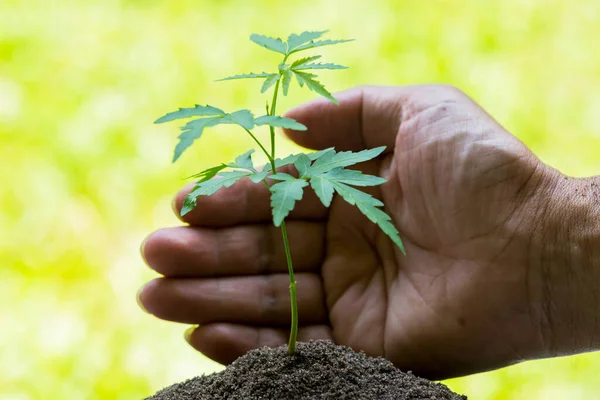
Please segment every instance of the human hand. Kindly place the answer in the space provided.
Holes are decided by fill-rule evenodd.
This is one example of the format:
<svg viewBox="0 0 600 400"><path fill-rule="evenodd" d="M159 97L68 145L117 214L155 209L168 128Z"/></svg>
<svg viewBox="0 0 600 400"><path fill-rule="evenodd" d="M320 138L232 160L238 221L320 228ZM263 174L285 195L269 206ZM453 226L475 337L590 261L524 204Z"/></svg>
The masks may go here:
<svg viewBox="0 0 600 400"><path fill-rule="evenodd" d="M548 262L545 243L559 237L562 199L556 191L564 177L543 163L464 94L454 88L442 86L367 87L340 93L338 106L319 99L293 110L286 115L308 126L308 132L287 132L291 139L308 148L319 149L335 146L337 150L358 150L384 145L388 148L379 160L360 165L365 172L382 176L389 181L369 192L383 200L406 246L407 256L403 256L379 229L352 206L336 198L328 211L308 189L287 222L298 284L299 340L326 338L376 356L384 356L401 368L429 378L445 378L496 368L526 359L543 357L566 351L565 341L574 331L558 331L552 322L573 308L555 311L552 305L574 289L547 280L562 277L560 267ZM192 346L218 362L228 363L253 348L286 343L290 320L287 268L279 231L271 225L268 189L248 181L243 181L212 196L198 198L198 206L183 219L191 226L162 229L149 236L142 249L147 263L164 277L148 282L138 296L145 309L161 319L200 325L187 337ZM190 185L177 195L175 208L179 210ZM567 245L562 254L571 253Z"/></svg>

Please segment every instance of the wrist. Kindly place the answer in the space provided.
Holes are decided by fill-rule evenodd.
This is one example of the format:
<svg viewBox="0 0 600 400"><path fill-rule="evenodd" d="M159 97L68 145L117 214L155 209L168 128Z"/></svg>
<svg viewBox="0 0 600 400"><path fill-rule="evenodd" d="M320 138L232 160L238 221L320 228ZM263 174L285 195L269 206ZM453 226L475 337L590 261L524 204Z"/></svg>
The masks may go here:
<svg viewBox="0 0 600 400"><path fill-rule="evenodd" d="M539 223L533 237L530 257L535 261L540 284L537 297L540 320L540 331L546 356L553 356L571 354L600 349L600 177L592 178L569 178L555 171L549 171L547 183L544 190L545 199L539 208Z"/></svg>

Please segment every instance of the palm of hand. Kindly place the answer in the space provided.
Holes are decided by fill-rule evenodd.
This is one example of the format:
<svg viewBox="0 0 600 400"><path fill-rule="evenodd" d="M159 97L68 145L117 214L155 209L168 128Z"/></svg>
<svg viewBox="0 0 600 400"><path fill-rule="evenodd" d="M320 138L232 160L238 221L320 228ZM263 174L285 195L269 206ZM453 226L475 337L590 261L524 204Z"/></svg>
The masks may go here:
<svg viewBox="0 0 600 400"><path fill-rule="evenodd" d="M351 207L340 200L332 206L327 232L327 250L322 273L333 337L339 343L362 349L373 355L384 355L398 365L429 376L445 376L450 369L459 374L495 367L527 357L520 349L539 347L530 340L536 328L529 311L527 279L522 260L516 260L525 252L519 247L528 233L518 222L523 219L529 196L537 183L536 170L538 162L522 144L469 102L421 104L417 98L400 125L394 151L383 160L379 173L388 179L380 194L399 228L407 249L407 257L400 254L381 233Z"/></svg>

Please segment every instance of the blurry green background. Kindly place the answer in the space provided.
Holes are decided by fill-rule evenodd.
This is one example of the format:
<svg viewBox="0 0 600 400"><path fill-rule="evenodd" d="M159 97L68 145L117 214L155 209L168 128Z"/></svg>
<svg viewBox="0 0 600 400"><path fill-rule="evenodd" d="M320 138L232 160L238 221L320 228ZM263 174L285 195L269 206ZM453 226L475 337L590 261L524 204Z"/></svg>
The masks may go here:
<svg viewBox="0 0 600 400"><path fill-rule="evenodd" d="M411 1L361 0L288 2L271 0L234 1L2 0L0 8L0 399L139 399L171 383L220 368L191 349L182 338L184 326L160 321L138 310L135 299L137 288L155 275L144 266L137 250L142 239L154 229L179 223L170 210L170 200L186 176L216 162L226 161L252 144L242 135L216 129L174 166L169 163L177 136L173 126L153 126L152 120L175 107L207 102L229 110L256 105L262 110L265 98L257 94L260 83L214 83L215 79L230 74L263 70L278 59L247 40L251 32L282 36L304 30L331 29L331 37L354 37L358 41L323 51L335 61L351 66L350 70L324 74L323 79L333 91L365 83L390 85L443 82L461 87L535 151L546 162L574 176L600 174L600 2L593 0L570 2L553 0ZM597 399L600 353L534 362L447 382L451 387L476 399ZM314 93L296 91L282 101L282 109L314 97Z"/></svg>

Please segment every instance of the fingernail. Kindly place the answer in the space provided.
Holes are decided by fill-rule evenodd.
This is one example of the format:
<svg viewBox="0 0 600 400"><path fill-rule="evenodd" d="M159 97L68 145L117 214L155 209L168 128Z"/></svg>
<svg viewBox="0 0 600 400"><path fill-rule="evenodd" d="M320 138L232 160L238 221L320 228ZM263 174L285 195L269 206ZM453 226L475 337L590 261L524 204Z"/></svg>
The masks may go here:
<svg viewBox="0 0 600 400"><path fill-rule="evenodd" d="M173 211L177 218L181 221L183 221L183 219L177 207L177 196L174 196L171 202L171 206Z"/></svg>
<svg viewBox="0 0 600 400"><path fill-rule="evenodd" d="M197 325L193 325L185 330L184 335L184 337L187 343L191 345L191 337L193 333L199 326Z"/></svg>
<svg viewBox="0 0 600 400"><path fill-rule="evenodd" d="M149 236L147 236L142 242L140 246L140 253L141 257L146 265L149 265L145 257L144 250L145 245L149 238Z"/></svg>
<svg viewBox="0 0 600 400"><path fill-rule="evenodd" d="M145 312L149 314L151 313L146 309L141 300L141 294L145 286L142 286L138 291L136 295L136 300L139 307Z"/></svg>

